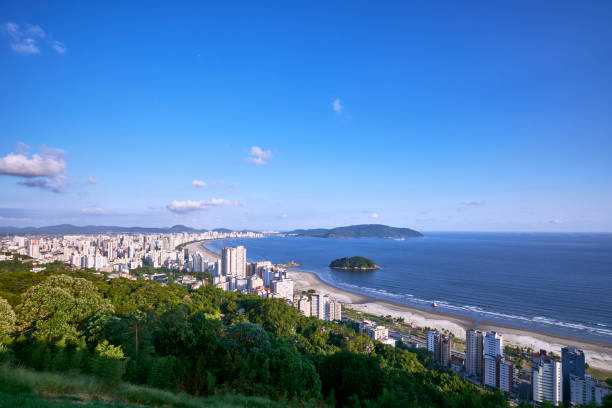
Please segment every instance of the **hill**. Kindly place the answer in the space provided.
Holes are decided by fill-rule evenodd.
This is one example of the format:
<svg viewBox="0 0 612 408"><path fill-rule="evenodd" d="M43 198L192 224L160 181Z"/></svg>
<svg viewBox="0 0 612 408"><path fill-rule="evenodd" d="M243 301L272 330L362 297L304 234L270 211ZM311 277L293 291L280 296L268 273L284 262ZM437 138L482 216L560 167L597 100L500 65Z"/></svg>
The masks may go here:
<svg viewBox="0 0 612 408"><path fill-rule="evenodd" d="M420 232L407 228L400 228L388 226L380 224L364 224L334 228L332 229L325 229L321 228L315 229L298 229L285 234L291 236L315 237L330 238L395 238L418 237L424 236Z"/></svg>
<svg viewBox="0 0 612 408"><path fill-rule="evenodd" d="M329 266L334 269L353 270L373 270L379 268L372 260L361 256L350 257L340 258L335 260L331 262Z"/></svg>

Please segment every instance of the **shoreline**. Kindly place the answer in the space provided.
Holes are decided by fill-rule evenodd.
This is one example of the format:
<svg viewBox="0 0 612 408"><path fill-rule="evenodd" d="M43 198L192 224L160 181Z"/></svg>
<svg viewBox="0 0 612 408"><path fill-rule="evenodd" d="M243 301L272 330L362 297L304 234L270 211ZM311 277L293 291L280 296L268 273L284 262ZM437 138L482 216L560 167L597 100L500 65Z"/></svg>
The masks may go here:
<svg viewBox="0 0 612 408"><path fill-rule="evenodd" d="M458 338L465 339L466 329L473 328L484 331L495 331L503 334L505 344L519 345L523 347L530 347L535 351L543 348L561 355L561 347L568 346L574 346L584 351L587 362L594 368L612 371L612 345L608 343L566 335L550 333L500 323L478 320L441 311L429 310L395 302L378 299L339 288L324 282L319 276L312 272L296 270L287 270L287 276L294 280L296 289L301 290L313 289L320 293L328 295L346 304L351 309L369 314L398 317L403 317L406 322L414 322L416 326L450 330Z"/></svg>
<svg viewBox="0 0 612 408"><path fill-rule="evenodd" d="M414 322L415 326L449 330L458 338L465 339L465 329L473 328L484 331L495 331L503 334L505 343L527 347L531 347L534 351L545 349L560 354L563 346L574 346L584 351L585 358L592 367L612 372L612 344L568 335L558 334L472 318L436 310L430 310L387 300L383 300L336 287L323 281L316 273L293 269L286 269L287 276L294 280L296 290L303 290L313 289L323 294L328 294L354 310L376 315L390 315L394 317L403 317L406 322ZM208 257L214 260L220 259L220 255L206 247L206 243L215 240L203 240L189 245L188 247L195 246Z"/></svg>

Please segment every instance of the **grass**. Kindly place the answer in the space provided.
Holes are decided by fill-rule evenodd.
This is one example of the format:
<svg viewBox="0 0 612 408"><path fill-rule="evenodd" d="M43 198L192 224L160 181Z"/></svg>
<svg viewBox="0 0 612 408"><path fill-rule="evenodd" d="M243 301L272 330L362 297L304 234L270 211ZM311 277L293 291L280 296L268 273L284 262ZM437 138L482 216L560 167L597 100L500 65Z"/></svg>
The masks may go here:
<svg viewBox="0 0 612 408"><path fill-rule="evenodd" d="M604 370L596 368L589 367L587 370L587 374L591 375L592 377L605 382L607 378L612 378L612 371L608 370Z"/></svg>
<svg viewBox="0 0 612 408"><path fill-rule="evenodd" d="M38 407L46 408L67 407L118 408L147 407L205 408L230 408L237 407L270 408L279 408L285 406L266 399L257 397L247 397L240 395L225 395L203 398L199 398L183 393L177 393L126 383L120 383L115 387L109 390L101 381L94 377L83 375L46 372L38 372L22 368L16 368L5 365L0 367L0 408L17 407L31 408Z"/></svg>

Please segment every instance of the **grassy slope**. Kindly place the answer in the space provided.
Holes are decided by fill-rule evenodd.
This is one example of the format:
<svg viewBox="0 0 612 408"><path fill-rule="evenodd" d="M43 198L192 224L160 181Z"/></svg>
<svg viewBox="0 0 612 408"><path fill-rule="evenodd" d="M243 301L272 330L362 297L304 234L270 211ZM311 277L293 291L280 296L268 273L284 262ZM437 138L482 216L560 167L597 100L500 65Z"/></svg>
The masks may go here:
<svg viewBox="0 0 612 408"><path fill-rule="evenodd" d="M87 376L33 371L21 368L13 368L6 366L0 366L0 408L16 407L33 408L79 407L104 408L160 407L193 408L207 407L214 408L246 407L279 408L283 405L262 398L237 395L229 395L204 398L198 398L185 394L177 394L166 391L124 383L110 389L94 377Z"/></svg>

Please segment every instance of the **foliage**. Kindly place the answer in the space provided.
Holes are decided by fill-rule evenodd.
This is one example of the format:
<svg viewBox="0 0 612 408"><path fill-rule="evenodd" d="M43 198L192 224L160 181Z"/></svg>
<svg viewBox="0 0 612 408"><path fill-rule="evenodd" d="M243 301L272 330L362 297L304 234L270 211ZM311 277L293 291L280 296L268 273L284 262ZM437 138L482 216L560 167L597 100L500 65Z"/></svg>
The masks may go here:
<svg viewBox="0 0 612 408"><path fill-rule="evenodd" d="M71 277L66 275L57 275L48 278L39 284L29 289L22 296L23 301L17 308L19 326L22 332L33 332L37 337L56 338L67 337L76 339L78 327L94 314L113 311L109 301L101 297L92 283L84 279Z"/></svg>
<svg viewBox="0 0 612 408"><path fill-rule="evenodd" d="M118 401L135 404L173 406L178 403L177 391L192 394L176 406L201 406L191 402L208 400L193 397L239 394L273 399L281 406L438 407L508 407L504 397L499 394L486 392L460 379L455 373L434 371L431 352L409 349L400 343L397 348L374 341L348 325L322 321L313 317L306 317L280 299L263 299L255 296L223 291L208 285L190 293L186 288L173 285L165 287L151 281L104 280L85 271L72 270L61 265L52 266L47 275L24 271L17 265L10 271L0 265L0 291L10 291L18 275L24 289L16 308L19 331L12 337L7 350L16 364L46 373L75 373L90 380L67 384L61 392L67 394L81 393L92 380L99 395L123 395ZM158 388L156 395L146 386Z"/></svg>
<svg viewBox="0 0 612 408"><path fill-rule="evenodd" d="M376 267L375 263L370 259L360 256L350 257L340 258L335 260L331 262L329 266L332 268L345 269L357 269L361 270L366 269L375 269Z"/></svg>
<svg viewBox="0 0 612 408"><path fill-rule="evenodd" d="M10 304L4 299L0 297L0 345L3 339L14 331L16 318L15 314Z"/></svg>

